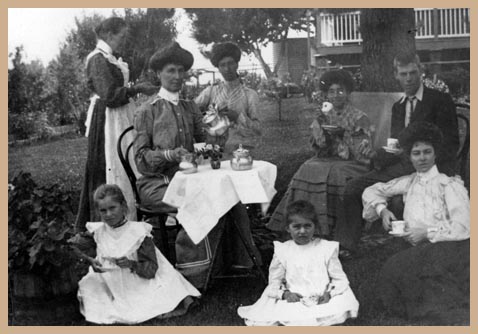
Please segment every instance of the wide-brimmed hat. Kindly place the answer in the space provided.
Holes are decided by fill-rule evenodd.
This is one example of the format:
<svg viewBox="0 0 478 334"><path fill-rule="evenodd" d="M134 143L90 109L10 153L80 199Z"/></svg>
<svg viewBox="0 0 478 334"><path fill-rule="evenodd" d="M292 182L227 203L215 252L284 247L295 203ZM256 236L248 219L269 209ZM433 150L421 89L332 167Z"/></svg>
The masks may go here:
<svg viewBox="0 0 478 334"><path fill-rule="evenodd" d="M233 43L227 42L224 43L217 43L213 45L211 52L211 62L215 67L219 67L218 66L219 61L225 57L232 57L238 63L241 57L241 51L237 45Z"/></svg>
<svg viewBox="0 0 478 334"><path fill-rule="evenodd" d="M194 58L192 54L188 51L184 49L176 42L172 42L172 43L156 51L150 59L149 64L150 68L155 71L161 70L166 64L170 64L172 63L176 64L180 64L184 66L185 71L188 71L192 66L194 62Z"/></svg>

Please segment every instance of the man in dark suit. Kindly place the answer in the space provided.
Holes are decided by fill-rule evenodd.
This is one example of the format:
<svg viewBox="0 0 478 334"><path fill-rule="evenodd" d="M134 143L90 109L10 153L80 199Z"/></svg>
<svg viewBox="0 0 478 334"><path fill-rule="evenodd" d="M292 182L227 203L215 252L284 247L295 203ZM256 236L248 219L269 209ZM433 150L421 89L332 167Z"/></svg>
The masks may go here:
<svg viewBox="0 0 478 334"><path fill-rule="evenodd" d="M424 87L422 80L422 69L418 55L411 53L399 53L394 60L394 74L404 92L404 96L393 105L391 121L391 138L399 138L401 132L410 122L425 121L436 124L443 133L443 146L438 154L437 164L439 171L450 176L455 175L456 161L456 156L459 146L458 124L455 105L450 95ZM341 254L344 259L352 252L356 252L362 231L362 212L363 208L361 197L364 189L378 182L386 182L397 177L410 174L415 171L408 157L402 152L390 153L382 149L376 151L369 145L365 145L361 148L363 154L367 155L372 161L373 170L363 176L350 180L345 187L343 202L345 219L340 219L336 227L335 240L339 241L342 249Z"/></svg>

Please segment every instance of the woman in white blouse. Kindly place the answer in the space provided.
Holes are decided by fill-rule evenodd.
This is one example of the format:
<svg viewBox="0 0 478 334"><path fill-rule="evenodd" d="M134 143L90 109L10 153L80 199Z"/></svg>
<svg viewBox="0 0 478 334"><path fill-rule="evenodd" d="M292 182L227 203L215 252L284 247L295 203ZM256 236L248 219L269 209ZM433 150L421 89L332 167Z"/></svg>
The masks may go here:
<svg viewBox="0 0 478 334"><path fill-rule="evenodd" d="M392 222L397 218L387 207L387 200L396 195L402 195L405 203L403 216L406 223L405 233L398 235L414 246L396 254L386 262L380 273L377 290L379 298L386 309L394 314L412 319L428 320L435 324L462 324L469 323L469 241L470 209L468 193L460 177L449 177L438 172L435 160L441 146L442 134L435 125L424 122L416 122L406 128L400 137L400 143L405 152L409 155L416 172L410 175L397 178L385 183L378 183L366 189L362 196L364 205L363 218L371 222L380 217L384 228L390 231Z"/></svg>

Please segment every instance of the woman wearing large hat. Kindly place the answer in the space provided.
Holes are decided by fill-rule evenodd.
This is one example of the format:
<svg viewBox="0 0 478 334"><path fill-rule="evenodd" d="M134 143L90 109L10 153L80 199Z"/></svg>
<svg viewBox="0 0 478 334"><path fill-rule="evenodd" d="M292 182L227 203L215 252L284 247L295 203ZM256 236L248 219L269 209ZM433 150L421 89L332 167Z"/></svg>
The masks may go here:
<svg viewBox="0 0 478 334"><path fill-rule="evenodd" d="M218 144L225 145L226 153L237 149L239 144L246 148L251 149L255 147L260 143L261 135L261 123L259 119L259 98L257 93L253 90L243 85L237 72L239 63L241 56L241 52L237 45L228 42L224 43L215 43L211 51L210 62L217 68L225 81L210 86L203 90L199 96L195 99L196 104L203 110L207 109L212 104L216 105L222 115L226 115L232 124L229 130Z"/></svg>
<svg viewBox="0 0 478 334"><path fill-rule="evenodd" d="M138 170L141 175L137 182L137 186L140 196L142 205L153 208L164 205L162 199L170 180L178 170L181 156L194 150L193 142L205 142L205 135L202 129L202 114L194 102L180 99L179 94L183 84L186 73L193 65L194 59L191 53L180 46L176 41L157 51L151 58L149 63L150 67L157 75L161 83L159 92L141 105L136 112L134 126L137 133L134 143L135 162Z"/></svg>

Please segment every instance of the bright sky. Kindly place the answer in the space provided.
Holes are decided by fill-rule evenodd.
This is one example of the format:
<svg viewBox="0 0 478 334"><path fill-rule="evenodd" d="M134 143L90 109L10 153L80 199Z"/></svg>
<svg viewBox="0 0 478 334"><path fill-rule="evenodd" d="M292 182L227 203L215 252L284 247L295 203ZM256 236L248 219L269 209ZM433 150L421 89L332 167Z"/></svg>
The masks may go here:
<svg viewBox="0 0 478 334"><path fill-rule="evenodd" d="M39 59L46 66L50 60L54 59L58 54L61 43L63 43L69 31L75 27L75 17L81 18L85 15L91 15L95 12L106 17L110 16L114 8L8 8L8 49L9 53L14 52L16 46L23 45L24 49L25 60L28 61ZM209 61L202 56L199 51L198 45L190 36L189 22L185 15L180 15L177 26L178 34L178 42L185 48L194 54L195 62L193 68L204 68L213 69ZM260 68L254 57L243 56L240 63L241 67L246 67L248 70L254 67ZM266 62L270 62L272 58L270 48L264 52L264 57ZM115 8L120 15L123 13L123 8Z"/></svg>

